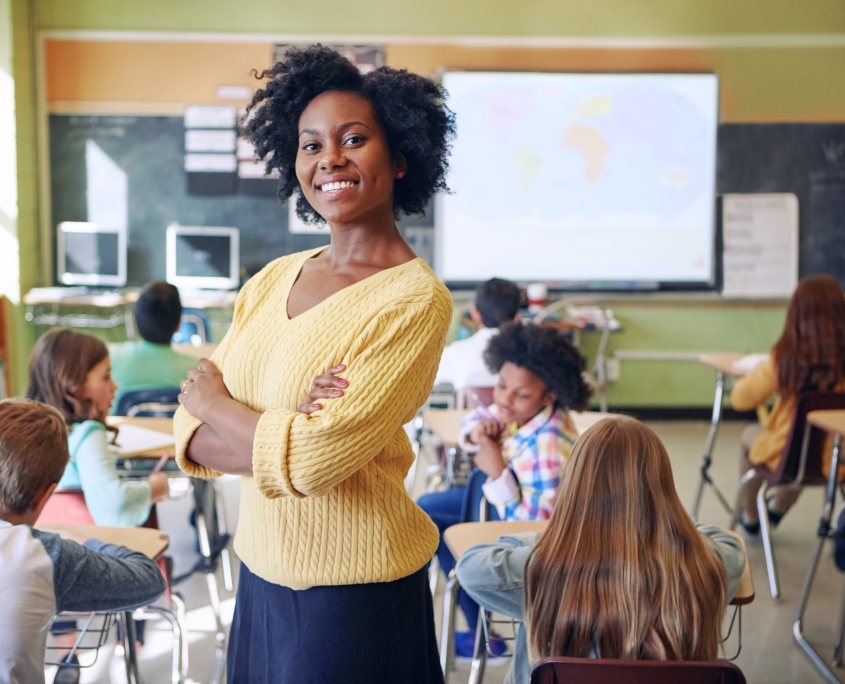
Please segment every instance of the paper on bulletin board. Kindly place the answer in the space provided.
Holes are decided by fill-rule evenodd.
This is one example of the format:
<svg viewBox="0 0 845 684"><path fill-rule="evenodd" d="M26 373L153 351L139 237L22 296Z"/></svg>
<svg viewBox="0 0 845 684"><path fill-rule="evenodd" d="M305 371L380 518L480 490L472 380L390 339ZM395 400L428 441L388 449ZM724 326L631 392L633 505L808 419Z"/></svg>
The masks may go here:
<svg viewBox="0 0 845 684"><path fill-rule="evenodd" d="M791 193L774 193L770 194L723 194L723 283L722 294L726 296L790 297L798 282L798 244L799 216L797 196Z"/></svg>

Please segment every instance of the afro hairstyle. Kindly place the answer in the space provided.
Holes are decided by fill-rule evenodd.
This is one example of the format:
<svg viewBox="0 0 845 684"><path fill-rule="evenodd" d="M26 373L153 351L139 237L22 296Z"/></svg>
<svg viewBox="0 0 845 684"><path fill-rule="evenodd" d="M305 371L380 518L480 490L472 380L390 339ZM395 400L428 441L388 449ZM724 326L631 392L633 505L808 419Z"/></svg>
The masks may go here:
<svg viewBox="0 0 845 684"><path fill-rule="evenodd" d="M429 79L406 71L383 67L364 74L339 52L320 45L292 49L286 52L283 60L256 76L269 81L255 93L242 122L243 131L254 145L259 158L266 159L266 173L277 171L280 178L278 196L284 202L297 193L296 214L307 223L317 223L325 221L305 199L295 172L295 164L299 142L299 118L310 102L325 92L340 91L358 94L370 102L384 131L391 155L396 159L401 153L407 162L406 174L394 185L394 216L422 214L436 191L449 191L445 181L448 167L449 143L455 136L455 116L444 104L446 94L443 88Z"/></svg>
<svg viewBox="0 0 845 684"><path fill-rule="evenodd" d="M556 405L578 410L586 410L591 393L582 376L584 360L562 332L550 327L542 327L529 323L512 322L502 325L499 333L491 338L484 353L484 361L491 372L498 373L505 363L509 362L532 373L542 380L556 398Z"/></svg>

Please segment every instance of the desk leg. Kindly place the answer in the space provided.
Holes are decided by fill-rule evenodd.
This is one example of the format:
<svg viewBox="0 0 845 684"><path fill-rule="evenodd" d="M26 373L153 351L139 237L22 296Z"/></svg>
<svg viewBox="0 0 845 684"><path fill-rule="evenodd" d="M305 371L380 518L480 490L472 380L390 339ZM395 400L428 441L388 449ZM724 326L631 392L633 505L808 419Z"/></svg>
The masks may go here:
<svg viewBox="0 0 845 684"><path fill-rule="evenodd" d="M803 619L812 585L824 544L830 534L830 525L834 509L836 493L836 483L842 443L842 435L837 435L835 439L831 457L830 470L825 503L817 534L816 540L802 588L793 625L793 636L797 645L801 649L824 679L831 684L840 684L839 680L822 658L808 642L803 632Z"/></svg>
<svg viewBox="0 0 845 684"><path fill-rule="evenodd" d="M722 408L722 402L725 384L725 375L719 370L716 376L716 387L710 428L709 429L700 470L700 478L691 515L694 521L698 520L699 511L705 485L710 485L722 505L729 514L733 515L733 509L709 475L709 469L712 463L712 452L720 423Z"/></svg>
<svg viewBox="0 0 845 684"><path fill-rule="evenodd" d="M124 648L124 657L127 679L127 684L140 684L140 677L138 667L136 643L137 636L136 635L135 623L132 617L132 611L126 611L122 613Z"/></svg>
<svg viewBox="0 0 845 684"><path fill-rule="evenodd" d="M454 664L454 625L458 592L460 585L453 567L448 579L444 594L444 602L442 619L440 653L440 660L444 675L444 680L447 680Z"/></svg>

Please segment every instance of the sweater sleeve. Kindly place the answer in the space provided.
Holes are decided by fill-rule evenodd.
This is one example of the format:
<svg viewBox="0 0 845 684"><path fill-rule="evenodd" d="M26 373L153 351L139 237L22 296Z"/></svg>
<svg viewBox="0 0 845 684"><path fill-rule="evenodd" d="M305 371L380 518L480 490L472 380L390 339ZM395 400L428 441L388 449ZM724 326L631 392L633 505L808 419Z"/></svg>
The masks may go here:
<svg viewBox="0 0 845 684"><path fill-rule="evenodd" d="M92 430L75 451L75 459L86 504L96 524L104 526L135 527L142 525L149 517L152 505L151 490L150 485L145 481L121 480L116 471L116 457L109 447L105 428Z"/></svg>
<svg viewBox="0 0 845 684"><path fill-rule="evenodd" d="M190 414L180 405L174 415L173 426L175 441L175 458L181 470L193 477L207 478L218 477L223 474L212 469L189 460L186 453L188 445L195 431L204 423ZM238 296L235 304L231 326L210 358L218 368L222 367L234 340L236 340L243 322L251 305L253 287L257 279L257 275L245 284Z"/></svg>
<svg viewBox="0 0 845 684"><path fill-rule="evenodd" d="M761 363L748 375L738 379L731 393L731 403L733 408L739 411L752 410L766 402L778 390L776 368L771 355L767 360Z"/></svg>
<svg viewBox="0 0 845 684"><path fill-rule="evenodd" d="M382 450L390 437L409 421L430 392L442 350L451 307L447 298L441 297L388 308L370 321L342 361L346 366L343 376L350 384L343 397L324 401L324 408L308 415L284 408L274 408L262 413L255 434L253 452L253 472L257 487L267 498L322 496L361 468Z"/></svg>

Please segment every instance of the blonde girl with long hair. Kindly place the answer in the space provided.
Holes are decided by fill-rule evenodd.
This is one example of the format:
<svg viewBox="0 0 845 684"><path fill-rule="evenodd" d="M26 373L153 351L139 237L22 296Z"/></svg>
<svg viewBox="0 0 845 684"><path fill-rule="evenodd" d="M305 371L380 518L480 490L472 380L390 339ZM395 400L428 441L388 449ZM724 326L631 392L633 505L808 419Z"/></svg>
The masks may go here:
<svg viewBox="0 0 845 684"><path fill-rule="evenodd" d="M506 683L528 683L531 663L548 656L593 657L638 660L710 660L717 659L725 607L737 591L746 558L739 540L719 528L694 524L682 506L676 493L667 452L654 431L632 418L619 417L602 420L584 433L576 444L564 472L563 482L548 528L542 535L533 533L504 536L492 544L477 545L465 553L456 567L461 586L484 608L524 621L517 638L513 664Z"/></svg>

